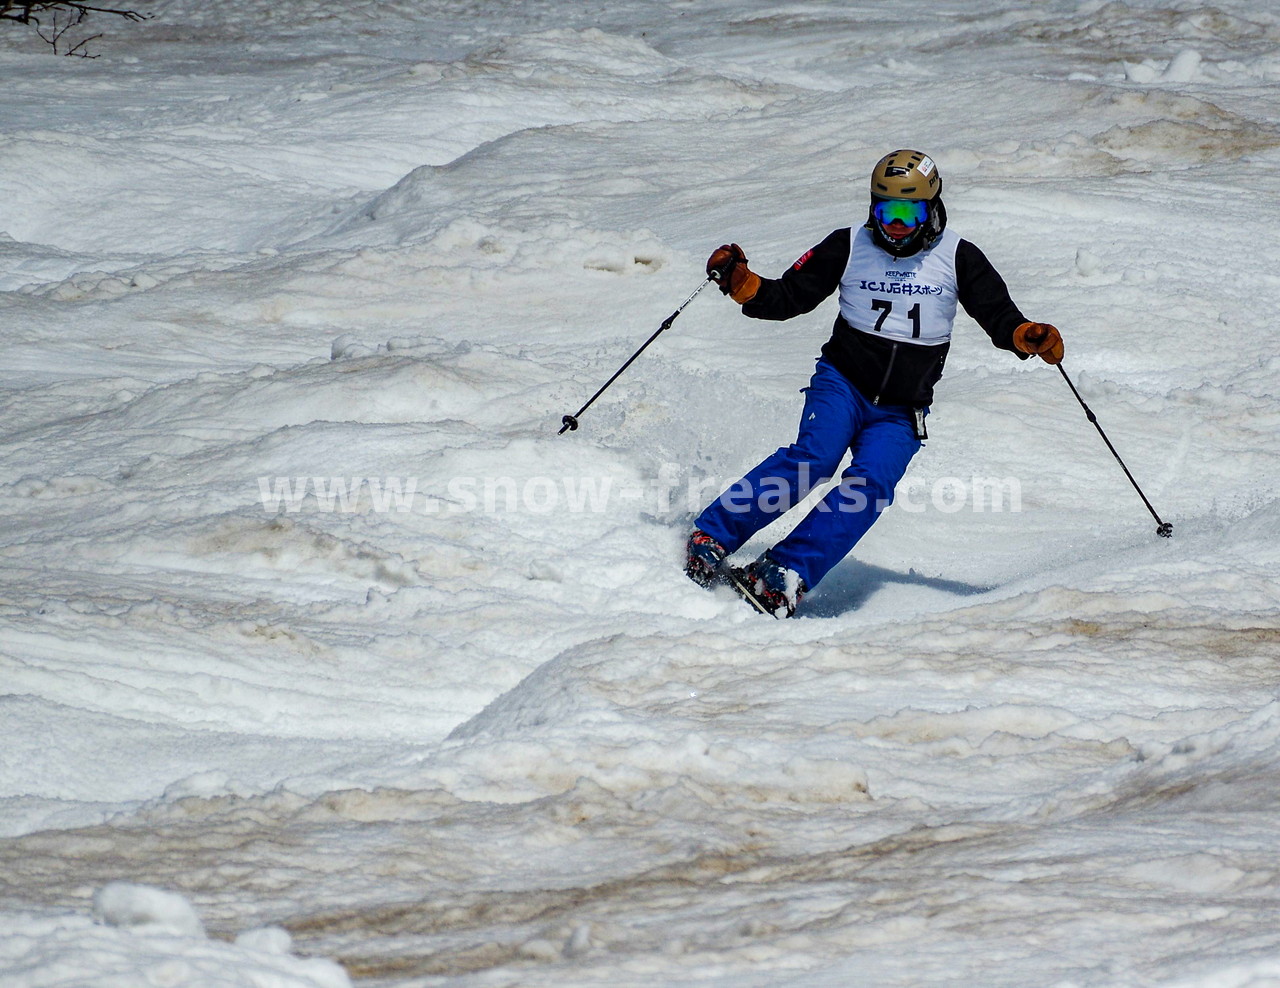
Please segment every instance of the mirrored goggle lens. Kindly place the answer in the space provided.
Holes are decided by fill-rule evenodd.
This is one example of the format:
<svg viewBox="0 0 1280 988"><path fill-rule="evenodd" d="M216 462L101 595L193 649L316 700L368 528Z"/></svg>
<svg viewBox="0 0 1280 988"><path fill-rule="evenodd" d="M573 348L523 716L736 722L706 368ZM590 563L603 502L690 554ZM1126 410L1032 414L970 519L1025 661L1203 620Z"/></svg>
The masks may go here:
<svg viewBox="0 0 1280 988"><path fill-rule="evenodd" d="M926 200L880 200L875 203L874 214L880 224L887 226L894 222L899 221L909 227L914 227L924 222L928 214L928 205Z"/></svg>

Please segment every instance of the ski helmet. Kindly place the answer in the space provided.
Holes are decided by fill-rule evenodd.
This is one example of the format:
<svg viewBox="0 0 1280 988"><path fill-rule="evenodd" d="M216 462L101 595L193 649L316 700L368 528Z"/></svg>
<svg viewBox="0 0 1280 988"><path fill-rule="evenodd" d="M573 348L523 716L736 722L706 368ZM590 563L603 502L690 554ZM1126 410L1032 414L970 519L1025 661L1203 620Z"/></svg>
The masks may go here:
<svg viewBox="0 0 1280 988"><path fill-rule="evenodd" d="M919 151L902 149L884 156L873 169L870 185L871 205L866 225L878 246L897 257L909 256L929 247L937 240L945 227L946 213L941 199L942 181L939 169L930 157ZM894 237L887 228L896 220L905 234Z"/></svg>

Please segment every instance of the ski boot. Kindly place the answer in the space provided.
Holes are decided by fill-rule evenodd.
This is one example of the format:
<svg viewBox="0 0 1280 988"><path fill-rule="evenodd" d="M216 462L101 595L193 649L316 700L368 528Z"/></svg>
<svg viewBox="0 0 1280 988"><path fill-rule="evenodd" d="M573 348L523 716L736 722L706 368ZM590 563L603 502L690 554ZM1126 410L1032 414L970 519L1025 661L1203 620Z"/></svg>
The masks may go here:
<svg viewBox="0 0 1280 988"><path fill-rule="evenodd" d="M725 581L722 565L728 553L724 546L713 537L698 529L694 529L690 535L686 545L686 557L685 574L698 585L708 589Z"/></svg>
<svg viewBox="0 0 1280 988"><path fill-rule="evenodd" d="M757 608L778 618L793 616L798 605L808 591L808 587L798 573L781 565L767 552L759 558L733 574L738 578L733 581L735 588Z"/></svg>

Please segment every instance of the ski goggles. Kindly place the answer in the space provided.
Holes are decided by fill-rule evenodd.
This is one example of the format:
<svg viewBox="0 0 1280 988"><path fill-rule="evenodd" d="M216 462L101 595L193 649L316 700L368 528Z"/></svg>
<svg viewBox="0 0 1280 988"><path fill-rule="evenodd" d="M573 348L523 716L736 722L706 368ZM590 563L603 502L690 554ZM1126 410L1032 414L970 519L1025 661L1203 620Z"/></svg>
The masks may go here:
<svg viewBox="0 0 1280 988"><path fill-rule="evenodd" d="M873 213L877 222L886 227L896 221L910 228L914 228L924 222L928 216L929 209L927 200L885 199L877 199L873 207Z"/></svg>

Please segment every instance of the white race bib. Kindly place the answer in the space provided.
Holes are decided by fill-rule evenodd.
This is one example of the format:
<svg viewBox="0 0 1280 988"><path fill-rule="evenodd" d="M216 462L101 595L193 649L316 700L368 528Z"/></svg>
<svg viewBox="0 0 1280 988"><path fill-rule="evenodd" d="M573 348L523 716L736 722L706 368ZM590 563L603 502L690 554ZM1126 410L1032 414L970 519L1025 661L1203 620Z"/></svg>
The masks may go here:
<svg viewBox="0 0 1280 988"><path fill-rule="evenodd" d="M894 340L921 345L938 345L950 341L957 308L957 281L955 255L961 237L945 230L933 247L905 258L896 258L876 245L869 230L865 227L857 227L851 239L850 257L839 287L840 311L846 322L855 329Z"/></svg>

